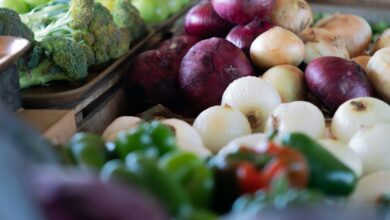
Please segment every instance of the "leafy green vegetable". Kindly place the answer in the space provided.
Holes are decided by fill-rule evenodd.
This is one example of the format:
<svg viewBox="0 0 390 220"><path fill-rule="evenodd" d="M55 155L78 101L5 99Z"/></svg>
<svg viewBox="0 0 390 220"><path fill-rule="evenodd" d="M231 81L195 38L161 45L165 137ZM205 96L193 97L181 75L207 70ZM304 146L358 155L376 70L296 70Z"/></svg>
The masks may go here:
<svg viewBox="0 0 390 220"><path fill-rule="evenodd" d="M23 23L22 22L20 16L14 11L10 9L4 8L0 8L0 19L1 23L0 28L0 35L6 35L20 37L27 39L30 41L34 41L34 33Z"/></svg>

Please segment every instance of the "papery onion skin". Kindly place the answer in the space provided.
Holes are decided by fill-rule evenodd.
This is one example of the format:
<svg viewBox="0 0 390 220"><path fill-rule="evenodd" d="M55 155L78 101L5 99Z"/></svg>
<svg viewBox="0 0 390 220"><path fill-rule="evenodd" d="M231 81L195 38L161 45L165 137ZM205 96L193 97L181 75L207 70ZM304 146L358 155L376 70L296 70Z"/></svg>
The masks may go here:
<svg viewBox="0 0 390 220"><path fill-rule="evenodd" d="M290 65L280 65L272 68L268 70L262 75L262 79L263 79L272 85L278 92L281 98L283 103L301 100L303 100L306 94L306 88L304 76L303 72L298 68L294 66Z"/></svg>
<svg viewBox="0 0 390 220"><path fill-rule="evenodd" d="M320 57L329 56L334 56L343 58L348 59L350 58L349 54L344 43L340 37L336 37L336 35L326 30L318 28L308 28L299 34L305 44L305 57L304 61L307 65L313 60Z"/></svg>
<svg viewBox="0 0 390 220"><path fill-rule="evenodd" d="M390 48L384 48L376 52L370 60L367 67L368 71L367 74L370 81L373 85L376 91L388 102L390 102Z"/></svg>
<svg viewBox="0 0 390 220"><path fill-rule="evenodd" d="M239 48L242 49L247 56L250 57L249 53L251 45L256 38L257 37L261 34L273 27L273 26L269 21L256 18L256 19L252 21L246 25L239 25L233 28L228 34L226 38L227 40L231 42Z"/></svg>
<svg viewBox="0 0 390 220"><path fill-rule="evenodd" d="M222 95L225 90L231 82L241 77L255 75L255 72L250 62L242 51L227 40L219 38L212 38L198 43L186 54L181 64L179 77L180 85L185 94L190 105L192 105L195 111L200 111L214 105L218 105L221 101Z"/></svg>
<svg viewBox="0 0 390 220"><path fill-rule="evenodd" d="M316 23L315 27L321 28L329 31L337 36L342 38L351 57L362 55L367 48L371 41L372 37L372 31L370 26L368 22L364 19L358 16L349 14L336 14L329 16L322 19Z"/></svg>
<svg viewBox="0 0 390 220"><path fill-rule="evenodd" d="M193 46L197 43L202 40L202 39L196 36L184 35L180 35L182 36L176 36L164 41L159 45L159 49L162 50L166 50L174 52L179 56L179 59L182 59L185 55L191 48Z"/></svg>
<svg viewBox="0 0 390 220"><path fill-rule="evenodd" d="M297 66L303 62L305 54L305 48L304 44L300 38L290 31L286 29L277 26L270 29L259 36L255 39L251 46L250 51L250 56L252 61L258 68L262 69L266 69L270 68L274 66L285 64L289 64Z"/></svg>
<svg viewBox="0 0 390 220"><path fill-rule="evenodd" d="M386 29L382 34L376 41L372 51L373 54L377 51L381 49L386 47L390 47L390 29Z"/></svg>
<svg viewBox="0 0 390 220"><path fill-rule="evenodd" d="M390 141L390 137L389 133L390 129L390 124L379 123L361 128L352 138L348 144L351 149L360 157L363 163L363 172L365 175L373 173L378 171L385 170L390 171L390 161L388 158L390 151L389 145Z"/></svg>
<svg viewBox="0 0 390 220"><path fill-rule="evenodd" d="M371 56L363 55L361 56L360 56L352 58L353 62L354 61L361 66L364 70L367 75L368 71L368 63L371 58Z"/></svg>
<svg viewBox="0 0 390 220"><path fill-rule="evenodd" d="M228 21L235 24L245 24L250 22L256 17L261 18L265 18L269 17L272 11L274 4L274 0L211 0L211 1L216 12L219 16Z"/></svg>
<svg viewBox="0 0 390 220"><path fill-rule="evenodd" d="M305 71L305 77L307 86L310 91L326 108L332 112L336 111L339 106L348 100L359 97L373 96L373 90L368 80L364 71L357 63L338 57L322 57L314 60L308 65Z"/></svg>
<svg viewBox="0 0 390 220"><path fill-rule="evenodd" d="M272 11L271 21L276 25L280 26L289 30L297 34L298 34L310 26L313 22L313 14L310 5L304 0L276 0L274 7Z"/></svg>
<svg viewBox="0 0 390 220"><path fill-rule="evenodd" d="M185 18L184 25L185 30L187 34L197 36L202 38L219 37L225 37L233 25L219 17L214 10L212 6L211 2L202 2L193 7L187 14Z"/></svg>
<svg viewBox="0 0 390 220"><path fill-rule="evenodd" d="M342 104L337 110L334 115L333 119L331 123L331 131L333 136L338 140L347 143L358 130L363 127L382 122L386 123L390 123L390 106L383 101L376 98L368 97L360 97L348 101Z"/></svg>
<svg viewBox="0 0 390 220"><path fill-rule="evenodd" d="M247 118L251 126L252 132L262 132L264 129L265 123L269 115L277 106L281 104L281 100L280 96L275 88L274 88L264 80L260 78L252 76L243 77L232 82L224 92L222 98L222 105L228 105L237 109L241 111Z"/></svg>
<svg viewBox="0 0 390 220"><path fill-rule="evenodd" d="M272 113L267 120L266 129L267 132L277 131L281 134L292 132L300 132L305 134L315 139L322 139L325 135L325 118L323 114L320 109L314 105L308 102L304 101L294 101L296 102L285 103L278 106Z"/></svg>
<svg viewBox="0 0 390 220"><path fill-rule="evenodd" d="M251 129L249 124L246 118L240 111L235 109L228 106L214 106L207 109L198 115L194 122L193 126L198 132L202 138L203 141L206 148L208 148L211 152L216 153L232 140L239 137L251 134Z"/></svg>

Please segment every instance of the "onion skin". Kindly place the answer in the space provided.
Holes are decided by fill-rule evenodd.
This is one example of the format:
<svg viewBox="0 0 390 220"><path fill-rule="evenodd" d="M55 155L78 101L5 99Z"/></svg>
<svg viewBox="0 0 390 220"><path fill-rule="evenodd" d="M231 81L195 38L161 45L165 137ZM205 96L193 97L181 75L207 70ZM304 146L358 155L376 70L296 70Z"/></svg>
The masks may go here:
<svg viewBox="0 0 390 220"><path fill-rule="evenodd" d="M167 40L163 41L159 46L159 50L167 50L175 53L180 57L177 59L182 59L185 55L191 48L193 46L197 43L202 40L201 38L194 36L186 35L182 35L180 36L176 36Z"/></svg>
<svg viewBox="0 0 390 220"><path fill-rule="evenodd" d="M367 74L368 72L368 63L371 58L371 56L363 55L364 56L360 56L352 58L353 62L354 61L362 67Z"/></svg>
<svg viewBox="0 0 390 220"><path fill-rule="evenodd" d="M251 46L250 51L250 56L252 61L258 68L262 69L266 69L270 68L274 66L285 64L289 64L297 66L304 60L305 52L305 48L304 44L300 38L293 33L283 28L277 26L270 29L259 36L255 39Z"/></svg>
<svg viewBox="0 0 390 220"><path fill-rule="evenodd" d="M197 36L202 38L219 37L225 37L233 25L230 23L224 20L220 17L216 13L213 8L211 2L203 2L194 6L187 14L185 18L184 25L186 33L190 35Z"/></svg>
<svg viewBox="0 0 390 220"><path fill-rule="evenodd" d="M373 54L377 51L381 49L386 47L390 47L390 29L387 29L377 40L373 48Z"/></svg>
<svg viewBox="0 0 390 220"><path fill-rule="evenodd" d="M227 40L219 38L212 38L210 39L202 41L193 46L183 59L180 68L179 80L181 88L184 91L188 101L193 106L195 111L200 111L214 105L218 105L221 101L222 95L228 85L236 79L246 76L251 76L256 74L250 62L242 51Z"/></svg>
<svg viewBox="0 0 390 220"><path fill-rule="evenodd" d="M269 21L258 19L256 19L244 26L243 25L239 25L233 28L228 34L226 38L229 41L235 45L239 48L242 49L247 56L250 57L249 53L251 44L252 44L255 39L261 34L273 27L273 26Z"/></svg>
<svg viewBox="0 0 390 220"><path fill-rule="evenodd" d="M372 35L372 31L370 26L367 21L360 17L355 15L347 14L336 14L324 18L317 22L316 27L321 28L333 33L337 36L342 38L351 57L362 55L367 48L371 41Z"/></svg>
<svg viewBox="0 0 390 220"><path fill-rule="evenodd" d="M313 14L310 5L304 0L276 0L272 13L271 20L274 24L280 26L289 30L297 34L298 34L310 26L313 22Z"/></svg>
<svg viewBox="0 0 390 220"><path fill-rule="evenodd" d="M368 71L367 73L369 79L378 93L388 102L390 102L390 58L389 60L390 54L390 48L383 48L375 53L373 57L370 60L367 67Z"/></svg>
<svg viewBox="0 0 390 220"><path fill-rule="evenodd" d="M261 18L265 18L269 17L272 11L274 4L274 0L211 0L212 4L217 14L224 19L232 23L237 24L245 24L250 22L256 17Z"/></svg>
<svg viewBox="0 0 390 220"><path fill-rule="evenodd" d="M305 77L308 88L315 97L329 110L333 113L342 104L348 100L359 97L373 96L373 90L368 80L364 71L357 63L338 57L322 57L314 60L307 66L305 73Z"/></svg>

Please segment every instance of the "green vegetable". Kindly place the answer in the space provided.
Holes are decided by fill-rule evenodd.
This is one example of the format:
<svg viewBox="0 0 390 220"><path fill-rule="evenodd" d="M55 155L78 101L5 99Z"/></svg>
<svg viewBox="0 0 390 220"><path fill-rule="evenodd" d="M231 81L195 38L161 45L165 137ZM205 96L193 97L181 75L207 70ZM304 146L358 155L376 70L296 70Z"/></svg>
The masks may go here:
<svg viewBox="0 0 390 220"><path fill-rule="evenodd" d="M204 209L192 209L178 217L174 218L174 220L215 220L219 219L217 215L214 213L208 210Z"/></svg>
<svg viewBox="0 0 390 220"><path fill-rule="evenodd" d="M106 162L100 172L100 178L104 181L118 181L140 185L142 184L140 179L134 174L129 171L123 161L116 159L117 160L113 160Z"/></svg>
<svg viewBox="0 0 390 220"><path fill-rule="evenodd" d="M195 155L191 153L183 152L174 152L161 158L159 165L162 170L168 173L178 182L184 187L189 194L191 199L192 204L196 207L203 207L205 208L209 206L213 192L214 182L213 174L211 170L207 167L205 161L199 158Z"/></svg>
<svg viewBox="0 0 390 220"><path fill-rule="evenodd" d="M390 24L387 22L383 21L381 22L380 22L372 24L371 25L372 30L374 35L381 35L386 29L390 28Z"/></svg>
<svg viewBox="0 0 390 220"><path fill-rule="evenodd" d="M157 121L154 121L149 123L144 123L137 127L127 132L119 134L118 139L114 143L117 151L120 158L124 159L130 152L138 151L155 150L160 156L177 149L176 141L174 135L172 131L168 126L164 125Z"/></svg>
<svg viewBox="0 0 390 220"><path fill-rule="evenodd" d="M325 148L309 137L300 133L290 133L292 134L287 134L282 137L282 144L299 151L304 155L309 165L310 174L309 181L309 187L311 187L332 195L349 195L354 189L358 179L354 172L330 153Z"/></svg>
<svg viewBox="0 0 390 220"><path fill-rule="evenodd" d="M0 3L0 8L6 8L11 9L16 12L21 14L29 11L29 7L28 6L24 1L20 0L1 0ZM3 21L2 18L1 21Z"/></svg>
<svg viewBox="0 0 390 220"><path fill-rule="evenodd" d="M34 8L41 5L46 4L52 0L22 0L26 3L27 3L30 8Z"/></svg>
<svg viewBox="0 0 390 220"><path fill-rule="evenodd" d="M99 169L103 166L106 161L105 141L99 136L92 134L82 133L78 133L72 138L66 147L68 151L73 159L79 166L83 167Z"/></svg>
<svg viewBox="0 0 390 220"><path fill-rule="evenodd" d="M34 41L34 33L23 23L22 22L20 16L14 11L10 9L4 8L0 8L0 19L1 23L0 28L0 35L6 35L20 37L27 39L30 41Z"/></svg>
<svg viewBox="0 0 390 220"><path fill-rule="evenodd" d="M132 0L132 4L138 9L141 15L141 16L147 24L154 24L158 23L167 19L170 14L170 10L169 6L165 1L157 0Z"/></svg>
<svg viewBox="0 0 390 220"><path fill-rule="evenodd" d="M164 172L158 167L158 163L157 159L149 156L145 156L145 154L141 152L136 152L128 155L126 159L126 166L130 173L131 173L139 179L140 186L147 190L160 199L161 203L164 204L171 214L175 215L179 215L188 211L191 207L188 195L179 183L169 174Z"/></svg>
<svg viewBox="0 0 390 220"><path fill-rule="evenodd" d="M144 22L140 16L140 15L137 9L132 5L130 0L115 0L114 5L112 11L113 18L118 27L129 31L130 35L130 37L133 41L141 38L145 36L147 32L145 23Z"/></svg>

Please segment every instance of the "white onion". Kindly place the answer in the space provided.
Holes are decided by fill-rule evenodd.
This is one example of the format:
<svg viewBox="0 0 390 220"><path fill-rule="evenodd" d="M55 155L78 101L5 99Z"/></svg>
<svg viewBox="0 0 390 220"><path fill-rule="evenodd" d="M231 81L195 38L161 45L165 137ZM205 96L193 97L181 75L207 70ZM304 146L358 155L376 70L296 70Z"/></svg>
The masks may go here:
<svg viewBox="0 0 390 220"><path fill-rule="evenodd" d="M267 139L267 135L263 133L256 133L250 135L244 136L234 139L228 143L225 147L222 148L220 152L227 153L231 153L237 151L239 148L243 147L261 149L265 150L266 145L264 143Z"/></svg>
<svg viewBox="0 0 390 220"><path fill-rule="evenodd" d="M251 128L249 123L245 115L238 110L228 106L213 106L201 112L199 116L195 120L193 126L198 132L202 138L204 144L211 152L216 153L223 147L235 138L247 135L251 133Z"/></svg>
<svg viewBox="0 0 390 220"><path fill-rule="evenodd" d="M351 208L358 209L363 207L370 208L374 208L370 210L374 210L378 207L377 205L378 199L382 196L390 193L390 171L380 171L382 172L377 172L360 179L353 193L350 197L347 205Z"/></svg>
<svg viewBox="0 0 390 220"><path fill-rule="evenodd" d="M386 124L380 123L381 124L376 124L362 128L353 136L348 145L361 159L363 163L363 174L369 174L377 171L384 170L390 170L390 124Z"/></svg>
<svg viewBox="0 0 390 220"><path fill-rule="evenodd" d="M186 122L182 120L176 119L166 119L161 122L174 128L174 131L176 139L178 146L181 150L191 152L197 154L198 156L205 157L211 155L210 151L204 147L203 142L200 136L196 130L189 124Z"/></svg>
<svg viewBox="0 0 390 220"><path fill-rule="evenodd" d="M384 102L378 99L369 97L360 97L348 101L344 103L339 107L335 113L332 121L331 126L332 135L338 140L343 142L348 143L352 136L361 128L370 125L383 122L390 122L390 106Z"/></svg>
<svg viewBox="0 0 390 220"><path fill-rule="evenodd" d="M263 74L262 79L272 85L278 92L280 96L283 103L288 102L303 100L306 94L304 75L302 71L298 68L294 66L290 65L280 65L272 68L267 71Z"/></svg>
<svg viewBox="0 0 390 220"><path fill-rule="evenodd" d="M284 64L289 64L297 66L303 61L305 54L305 48L304 44L300 38L292 32L286 29L277 26L270 29L259 36L255 39L251 46L250 51L250 56L252 61L258 68L265 69L271 68L271 67Z"/></svg>
<svg viewBox="0 0 390 220"><path fill-rule="evenodd" d="M347 166L359 177L362 175L363 166L360 158L353 150L349 148L347 144L335 140L329 139L324 139L319 141L320 144L342 162Z"/></svg>
<svg viewBox="0 0 390 220"><path fill-rule="evenodd" d="M374 53L379 50L386 47L390 47L390 29L387 29L387 30L383 32L383 34L379 37L375 43L374 47L373 48L373 53Z"/></svg>
<svg viewBox="0 0 390 220"><path fill-rule="evenodd" d="M313 138L318 139L323 138L325 134L325 119L323 114L318 107L308 102L302 101L297 101L295 102L287 103L279 105L268 118L266 126L266 131L270 131L269 132L277 130L281 134L288 132L301 132Z"/></svg>
<svg viewBox="0 0 390 220"><path fill-rule="evenodd" d="M114 120L105 130L102 135L103 139L107 141L114 141L117 137L120 132L126 131L137 126L137 125L143 120L137 117L127 116L123 116Z"/></svg>
<svg viewBox="0 0 390 220"><path fill-rule="evenodd" d="M232 82L225 91L222 98L222 105L228 105L239 110L247 117L252 129L252 132L260 132L264 130L265 122L268 116L281 102L281 98L276 89L269 84L265 81L257 77L249 76L247 77L243 77Z"/></svg>
<svg viewBox="0 0 390 220"><path fill-rule="evenodd" d="M368 71L368 63L371 58L371 56L363 55L361 56L360 56L352 58L352 60L359 64L364 70L366 73L367 75Z"/></svg>
<svg viewBox="0 0 390 220"><path fill-rule="evenodd" d="M348 51L351 57L362 55L367 48L371 41L372 36L372 32L371 28L369 24L366 20L361 17L355 15L347 14L335 14L324 18L317 22L316 27L324 29L334 34L342 39L345 44Z"/></svg>
<svg viewBox="0 0 390 220"><path fill-rule="evenodd" d="M336 35L326 30L318 28L309 28L299 34L305 44L305 57L304 61L307 65L313 60L320 57L327 56L332 56L344 58L349 60L349 54L344 43L340 37L336 37Z"/></svg>
<svg viewBox="0 0 390 220"><path fill-rule="evenodd" d="M311 8L309 4L304 0L276 0L272 13L271 20L274 24L280 26L289 30L297 34L301 32L312 24L313 20L313 16Z"/></svg>
<svg viewBox="0 0 390 220"><path fill-rule="evenodd" d="M368 71L367 72L368 77L370 81L379 94L383 96L386 101L390 102L390 47L385 48L381 49L380 50L376 52L370 60L367 67Z"/></svg>

